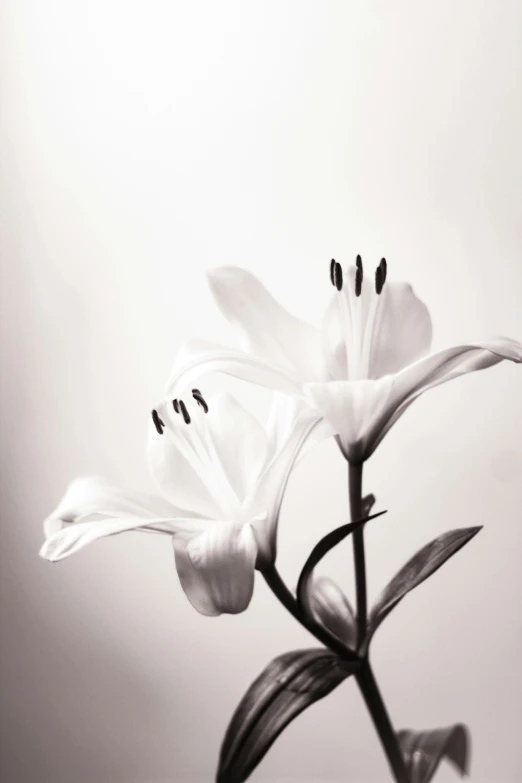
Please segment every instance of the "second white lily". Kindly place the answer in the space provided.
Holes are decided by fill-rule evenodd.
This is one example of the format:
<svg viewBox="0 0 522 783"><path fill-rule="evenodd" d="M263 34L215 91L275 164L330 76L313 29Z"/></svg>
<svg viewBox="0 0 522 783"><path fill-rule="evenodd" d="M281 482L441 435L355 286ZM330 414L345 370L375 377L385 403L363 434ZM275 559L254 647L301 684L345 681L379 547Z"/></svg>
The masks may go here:
<svg viewBox="0 0 522 783"><path fill-rule="evenodd" d="M134 530L163 533L172 537L177 571L183 588L193 606L204 615L241 612L248 606L253 592L255 568L264 569L275 561L278 517L286 485L294 463L320 423L320 418L305 406L282 396L276 398L266 431L256 418L228 394L213 397L208 402L195 389L193 411L180 401L166 401L153 412L148 447L150 468L160 487L161 497L120 490L103 479L84 477L72 482L57 508L45 522L46 540L39 554L46 559L56 561L71 555L93 541L111 535Z"/></svg>

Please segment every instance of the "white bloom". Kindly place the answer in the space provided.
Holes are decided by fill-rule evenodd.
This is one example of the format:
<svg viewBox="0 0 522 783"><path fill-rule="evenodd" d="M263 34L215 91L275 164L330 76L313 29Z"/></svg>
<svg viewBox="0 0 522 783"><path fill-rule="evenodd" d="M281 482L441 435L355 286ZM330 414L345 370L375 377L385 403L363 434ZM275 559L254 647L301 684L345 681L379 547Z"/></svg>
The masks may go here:
<svg viewBox="0 0 522 783"><path fill-rule="evenodd" d="M79 478L70 485L58 507L44 523L46 539L40 554L52 562L67 557L96 539L131 530L162 533L172 536L177 570L183 588L194 607L204 615L241 612L248 606L253 592L255 566L263 570L275 560L277 523L283 495L292 467L312 433L324 432L317 414L297 401L278 394L266 429L230 395L220 395L209 400L207 414L200 410L208 405L197 391L193 407L176 401L177 414L171 401L165 402L154 412L148 442L150 468L159 485L162 497L120 490L100 478Z"/></svg>
<svg viewBox="0 0 522 783"><path fill-rule="evenodd" d="M408 283L387 281L386 263L379 265L375 281L364 277L359 257L356 266L350 268L343 278L341 267L332 261L332 281L337 289L319 329L294 317L277 302L255 276L237 267L217 268L209 273L211 290L221 310L242 335L244 351L239 351L201 341L188 342L181 350L169 382L169 393L177 395L204 373L219 371L303 398L328 420L335 432L344 455L353 463L367 459L388 431L416 397L425 391L461 375L491 366L503 360L522 362L522 345L505 337L481 343L461 345L430 354L432 331L430 314Z"/></svg>

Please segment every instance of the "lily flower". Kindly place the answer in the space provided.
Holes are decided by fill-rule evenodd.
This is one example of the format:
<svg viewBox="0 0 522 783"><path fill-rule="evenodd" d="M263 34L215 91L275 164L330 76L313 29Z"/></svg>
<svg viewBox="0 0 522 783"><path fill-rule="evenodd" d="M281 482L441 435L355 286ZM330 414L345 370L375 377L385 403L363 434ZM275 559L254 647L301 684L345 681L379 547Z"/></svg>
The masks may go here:
<svg viewBox="0 0 522 783"><path fill-rule="evenodd" d="M204 374L217 371L303 398L327 420L334 431L343 454L351 463L360 463L370 456L392 426L418 396L429 389L465 374L492 366L503 360L522 362L522 344L506 337L484 342L460 345L431 354L432 326L429 311L408 283L388 281L386 260L382 259L371 279L363 272L362 259L358 256L355 264L344 273L339 263L331 261L330 279L335 291L319 329L293 316L281 306L254 275L239 267L222 267L209 271L210 287L219 308L240 333L244 350L236 350L203 341L192 341L182 346L169 382L169 393L177 394Z"/></svg>
<svg viewBox="0 0 522 783"><path fill-rule="evenodd" d="M159 486L161 496L121 490L101 478L85 477L73 481L56 509L44 523L46 539L40 553L46 560L57 561L69 556L97 539L128 531L159 532L172 537L176 566L182 587L193 606L203 615L236 614L247 608L253 592L255 567L263 571L275 561L278 517L287 482L295 461L315 438L321 419L307 407L282 395L277 395L266 428L229 394L216 396L207 402L196 388L192 407L177 399L164 402L153 412L148 441L148 454L150 469Z"/></svg>

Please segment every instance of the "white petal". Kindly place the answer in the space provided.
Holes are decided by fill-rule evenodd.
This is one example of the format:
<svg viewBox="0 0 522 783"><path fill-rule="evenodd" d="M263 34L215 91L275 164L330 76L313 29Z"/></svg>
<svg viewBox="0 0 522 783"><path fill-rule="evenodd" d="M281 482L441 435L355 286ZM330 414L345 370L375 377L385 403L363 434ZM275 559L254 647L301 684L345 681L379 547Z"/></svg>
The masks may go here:
<svg viewBox="0 0 522 783"><path fill-rule="evenodd" d="M318 429L324 438L331 434L331 429L325 426L321 417L306 405L300 407L299 413L293 421L288 437L268 462L247 504L251 516L265 515L253 522L256 532L262 561L266 565L274 561L276 549L276 534L279 513L285 490L292 470L297 459L311 436L316 443L315 434Z"/></svg>
<svg viewBox="0 0 522 783"><path fill-rule="evenodd" d="M504 360L512 361L518 363L522 363L522 344L508 338L498 338L482 343L463 345L445 349L422 359L396 375L393 380L393 389L387 404L384 420L379 429L370 436L370 454L395 422L416 398L426 391L448 381L466 374L490 367Z"/></svg>
<svg viewBox="0 0 522 783"><path fill-rule="evenodd" d="M369 331L365 338L369 340L369 358L368 377L374 379L397 372L428 353L431 347L432 333L432 324L428 309L423 302L416 297L409 283L391 281L386 283L380 295L375 294L376 305L373 323L368 319L367 327Z"/></svg>
<svg viewBox="0 0 522 783"><path fill-rule="evenodd" d="M176 566L182 587L194 608L203 615L215 616L225 613L235 614L243 611L247 608L253 593L257 544L252 528L249 524L243 525L231 522L217 522L209 526L207 531L188 541L176 536L173 540Z"/></svg>
<svg viewBox="0 0 522 783"><path fill-rule="evenodd" d="M505 359L520 363L522 359L522 345L505 337L484 343L460 346L448 349L424 358L395 375L388 375L377 380L345 382L333 382L325 384L309 384L304 388L318 410L327 418L338 435L341 447L348 460L358 462L368 458L394 423L417 397L425 391L449 380L496 364Z"/></svg>
<svg viewBox="0 0 522 783"><path fill-rule="evenodd" d="M261 282L252 274L241 268L232 266L213 269L208 274L210 288L218 305L225 316L240 331L246 350L256 355L298 374L304 382L316 379L320 371L320 362L321 356L319 331L311 325L294 317L276 301Z"/></svg>
<svg viewBox="0 0 522 783"><path fill-rule="evenodd" d="M301 387L300 380L296 373L281 367L274 363L247 353L201 340L191 340L184 344L178 355L167 386L167 395L171 397L181 397L203 375L219 372L269 388L299 395Z"/></svg>
<svg viewBox="0 0 522 783"><path fill-rule="evenodd" d="M354 645L356 638L355 615L350 603L341 589L333 580L327 577L313 578L310 594L310 604L314 617L346 644L350 646Z"/></svg>
<svg viewBox="0 0 522 783"><path fill-rule="evenodd" d="M255 416L249 412L230 394L213 395L209 400L209 411L202 420L208 425L209 434L214 444L216 455L222 466L228 481L241 502L245 499L257 480L266 460L267 448L267 437L263 428Z"/></svg>
<svg viewBox="0 0 522 783"><path fill-rule="evenodd" d="M96 540L120 533L136 530L144 532L161 532L171 534L178 533L185 536L193 535L206 527L208 521L192 518L167 518L133 517L129 516L116 518L109 517L94 521L82 522L67 525L47 538L40 551L42 557L53 562L66 558Z"/></svg>
<svg viewBox="0 0 522 783"><path fill-rule="evenodd" d="M198 432L193 426L184 424L182 416L178 414L173 424L169 418L175 414L162 410L160 415L167 425L162 435L158 434L154 426L150 425L148 434L147 453L150 470L165 497L187 512L209 518L221 518L221 511L212 493L208 482L201 479L207 468L202 466L198 452L190 445L190 439L198 437Z"/></svg>
<svg viewBox="0 0 522 783"><path fill-rule="evenodd" d="M359 462L367 457L369 437L385 418L393 384L393 376L387 376L379 380L335 381L327 383L306 385L305 390L318 411L324 416L338 436L341 448L346 458L352 462Z"/></svg>
<svg viewBox="0 0 522 783"><path fill-rule="evenodd" d="M116 487L104 478L94 476L78 477L69 484L63 497L57 507L44 522L44 533L48 536L61 529L65 523L76 523L94 517L140 517L144 519L155 517L169 517L177 515L179 510L175 508L163 498L135 491L130 491Z"/></svg>

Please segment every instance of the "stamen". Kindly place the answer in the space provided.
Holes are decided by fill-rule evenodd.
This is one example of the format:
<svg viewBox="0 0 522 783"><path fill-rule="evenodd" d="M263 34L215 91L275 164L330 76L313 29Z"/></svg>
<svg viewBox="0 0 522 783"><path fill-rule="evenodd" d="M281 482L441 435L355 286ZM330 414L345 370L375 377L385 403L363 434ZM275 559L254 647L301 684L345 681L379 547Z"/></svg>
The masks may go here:
<svg viewBox="0 0 522 783"><path fill-rule="evenodd" d="M383 257L381 260L380 265L382 272L383 279L382 283L383 287L385 283L387 278L387 263L385 258Z"/></svg>
<svg viewBox="0 0 522 783"><path fill-rule="evenodd" d="M208 413L209 408L208 405L202 395L200 391L196 389L192 389L192 394L194 398L203 409L205 413Z"/></svg>
<svg viewBox="0 0 522 783"><path fill-rule="evenodd" d="M341 291L343 286L343 274L341 265L339 263L335 263L335 272L334 276L335 280L335 285L338 291Z"/></svg>
<svg viewBox="0 0 522 783"><path fill-rule="evenodd" d="M165 426L164 422L162 420L155 409L152 412L152 419L158 434L162 435L163 433L163 429Z"/></svg>
<svg viewBox="0 0 522 783"><path fill-rule="evenodd" d="M184 402L180 398L179 402L179 406L184 420L186 424L190 424L191 420L187 409Z"/></svg>
<svg viewBox="0 0 522 783"><path fill-rule="evenodd" d="M384 275L382 267L379 265L375 272L375 289L377 294L379 295L381 294L384 282Z"/></svg>
<svg viewBox="0 0 522 783"><path fill-rule="evenodd" d="M355 288L355 293L356 297L360 296L362 291L363 271L362 260L360 255L357 255L356 260Z"/></svg>
<svg viewBox="0 0 522 783"><path fill-rule="evenodd" d="M173 399L172 402L173 407L175 412L176 412L178 415L180 411L179 407L179 404L177 399Z"/></svg>
<svg viewBox="0 0 522 783"><path fill-rule="evenodd" d="M336 263L334 259L332 259L330 263L330 277L332 285L335 285L335 269Z"/></svg>

